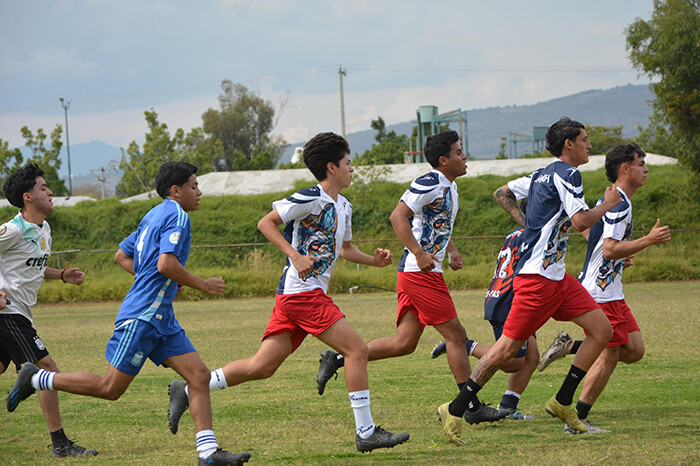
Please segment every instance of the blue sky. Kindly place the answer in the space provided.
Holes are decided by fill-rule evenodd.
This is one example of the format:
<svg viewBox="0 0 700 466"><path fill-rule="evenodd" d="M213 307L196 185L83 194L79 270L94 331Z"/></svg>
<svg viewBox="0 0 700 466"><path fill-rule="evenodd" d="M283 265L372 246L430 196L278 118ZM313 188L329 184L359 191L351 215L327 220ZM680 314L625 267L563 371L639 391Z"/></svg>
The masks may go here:
<svg viewBox="0 0 700 466"><path fill-rule="evenodd" d="M431 2L407 0L344 1L340 0L210 0L194 1L98 0L22 1L0 0L0 137L14 148L23 144L20 127L52 129L65 118L58 97L70 98L69 125L71 144L99 140L125 148L131 140L142 141L147 128L142 112L153 107L171 130L201 126L201 114L211 107L216 108L222 78L245 84L277 107L284 107L274 132L292 142L302 141L320 131L340 131L339 65L348 72L344 79L346 132L369 129L370 121L380 115L390 124L410 120L420 105L438 105L440 112L508 105L527 105L590 89L605 89L619 85L649 83L628 64L623 30L638 17L649 19L653 8L653 0L592 0L587 2L450 0Z"/></svg>

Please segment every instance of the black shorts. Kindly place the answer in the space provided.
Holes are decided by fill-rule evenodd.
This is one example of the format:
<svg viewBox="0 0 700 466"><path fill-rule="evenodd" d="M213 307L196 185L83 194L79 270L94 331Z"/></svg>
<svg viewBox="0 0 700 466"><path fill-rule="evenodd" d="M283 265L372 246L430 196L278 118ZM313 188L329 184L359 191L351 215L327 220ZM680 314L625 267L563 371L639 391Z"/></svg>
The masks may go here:
<svg viewBox="0 0 700 466"><path fill-rule="evenodd" d="M13 361L18 371L22 363L27 362L35 362L47 356L49 353L38 336L35 329L27 318L18 314L8 314L0 313L0 361L7 369L11 360Z"/></svg>

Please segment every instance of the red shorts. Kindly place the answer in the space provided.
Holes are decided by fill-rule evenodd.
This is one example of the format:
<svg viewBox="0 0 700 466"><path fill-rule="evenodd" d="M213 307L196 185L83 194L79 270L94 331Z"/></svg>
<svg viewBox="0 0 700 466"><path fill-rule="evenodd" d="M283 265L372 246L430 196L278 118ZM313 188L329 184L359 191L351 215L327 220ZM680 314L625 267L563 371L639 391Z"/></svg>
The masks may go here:
<svg viewBox="0 0 700 466"><path fill-rule="evenodd" d="M503 328L503 334L514 340L526 340L539 329L551 318L560 321L570 321L580 315L600 307L585 288L572 275L566 274L561 281L554 281L537 274L516 275L513 283L514 295L510 311Z"/></svg>
<svg viewBox="0 0 700 466"><path fill-rule="evenodd" d="M410 311L415 316L422 328L441 324L457 317L456 309L445 282L442 273L402 272L397 272L398 312L397 323L404 314Z"/></svg>
<svg viewBox="0 0 700 466"><path fill-rule="evenodd" d="M616 347L621 346L629 342L629 332L641 331L630 309L624 299L603 303L598 303L610 321L613 331L613 336L606 347Z"/></svg>
<svg viewBox="0 0 700 466"><path fill-rule="evenodd" d="M308 333L315 337L329 328L339 320L345 316L321 288L290 295L276 294L275 305L267 327L263 336L263 340L269 336L287 332L291 332L291 339L294 352L300 345Z"/></svg>

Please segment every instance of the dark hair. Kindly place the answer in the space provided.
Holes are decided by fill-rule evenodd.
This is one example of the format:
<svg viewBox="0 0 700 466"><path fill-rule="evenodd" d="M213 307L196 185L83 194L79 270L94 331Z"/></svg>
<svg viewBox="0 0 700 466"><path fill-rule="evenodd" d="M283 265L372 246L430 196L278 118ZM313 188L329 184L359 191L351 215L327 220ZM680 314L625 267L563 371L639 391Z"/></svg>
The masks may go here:
<svg viewBox="0 0 700 466"><path fill-rule="evenodd" d="M644 158L646 155L644 151L635 143L629 143L615 146L606 154L605 163L605 169L607 178L609 181L614 183L617 179L619 175L619 167L624 163L633 162L635 159L635 154L639 154L639 158Z"/></svg>
<svg viewBox="0 0 700 466"><path fill-rule="evenodd" d="M303 148L303 159L305 164L319 182L326 179L327 175L327 165L329 161L339 166L340 160L350 153L348 142L341 136L331 132L326 132L318 134L308 141Z"/></svg>
<svg viewBox="0 0 700 466"><path fill-rule="evenodd" d="M566 117L562 117L556 122L550 126L546 134L546 149L553 155L557 157L561 156L562 150L566 140L574 141L580 135L581 131L585 126L579 122Z"/></svg>
<svg viewBox="0 0 700 466"><path fill-rule="evenodd" d="M188 180L191 176L197 172L198 168L191 164L184 162L166 162L160 166L157 174L155 180L156 191L160 197L165 198L170 196L170 188L175 185L182 187Z"/></svg>
<svg viewBox="0 0 700 466"><path fill-rule="evenodd" d="M31 191L36 184L36 178L42 176L45 172L34 163L29 164L13 173L9 176L4 184L3 189L4 194L8 201L14 206L22 209L24 206L23 194Z"/></svg>
<svg viewBox="0 0 700 466"><path fill-rule="evenodd" d="M426 159L432 167L439 167L439 157L444 156L449 157L449 152L450 154L452 144L459 141L459 134L453 130L450 130L428 137L424 149L424 154Z"/></svg>

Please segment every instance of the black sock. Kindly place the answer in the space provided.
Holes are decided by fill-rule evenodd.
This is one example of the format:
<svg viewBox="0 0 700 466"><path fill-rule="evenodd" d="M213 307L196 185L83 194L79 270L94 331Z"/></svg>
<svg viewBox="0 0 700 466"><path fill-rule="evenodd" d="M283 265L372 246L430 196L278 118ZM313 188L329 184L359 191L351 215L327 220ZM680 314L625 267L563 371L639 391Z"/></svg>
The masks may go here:
<svg viewBox="0 0 700 466"><path fill-rule="evenodd" d="M561 404L565 406L571 405L572 403L574 393L587 372L571 364L571 367L559 391L556 395L556 400Z"/></svg>
<svg viewBox="0 0 700 466"><path fill-rule="evenodd" d="M517 396L508 394L504 394L500 403L500 406L504 408L517 409L518 403L519 403L519 399Z"/></svg>
<svg viewBox="0 0 700 466"><path fill-rule="evenodd" d="M473 348L476 344L475 340L467 339L466 346L468 354L468 356L472 354L471 353L473 350Z"/></svg>
<svg viewBox="0 0 700 466"><path fill-rule="evenodd" d="M592 405L581 401L582 400L579 400L576 407L579 419L586 419L592 407Z"/></svg>
<svg viewBox="0 0 700 466"><path fill-rule="evenodd" d="M465 382L461 383L457 383L458 389L461 391L464 386L467 383Z"/></svg>
<svg viewBox="0 0 700 466"><path fill-rule="evenodd" d="M58 449L63 447L70 443L69 439L67 437L64 432L63 428L53 432L50 432L52 443L54 449Z"/></svg>
<svg viewBox="0 0 700 466"><path fill-rule="evenodd" d="M575 341L574 341L573 345L569 353L570 354L576 354L578 350L583 342L583 340L577 340Z"/></svg>
<svg viewBox="0 0 700 466"><path fill-rule="evenodd" d="M449 406L449 411L453 416L462 417L469 406L470 402L478 407L479 403L477 399L477 394L481 387L470 378L465 382L463 387L458 395Z"/></svg>
<svg viewBox="0 0 700 466"><path fill-rule="evenodd" d="M338 354L337 354L334 360L336 369L344 366L344 358L342 355Z"/></svg>

